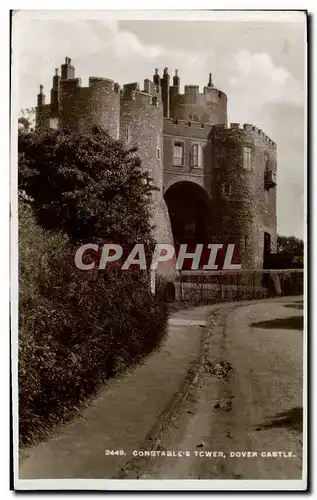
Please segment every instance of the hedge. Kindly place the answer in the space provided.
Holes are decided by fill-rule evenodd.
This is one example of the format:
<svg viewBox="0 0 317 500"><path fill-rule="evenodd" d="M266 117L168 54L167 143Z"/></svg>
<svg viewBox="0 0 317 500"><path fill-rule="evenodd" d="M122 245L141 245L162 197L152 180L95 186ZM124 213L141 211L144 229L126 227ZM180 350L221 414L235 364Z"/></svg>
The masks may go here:
<svg viewBox="0 0 317 500"><path fill-rule="evenodd" d="M79 405L98 390L106 380L122 372L142 359L160 344L165 335L168 312L166 305L160 300L159 295L153 296L149 286L149 276L117 270L108 271L82 271L76 268L74 261L75 248L65 235L43 230L36 223L31 210L24 201L20 203L19 218L19 410L20 443L27 445L45 437L53 425L69 419Z"/></svg>

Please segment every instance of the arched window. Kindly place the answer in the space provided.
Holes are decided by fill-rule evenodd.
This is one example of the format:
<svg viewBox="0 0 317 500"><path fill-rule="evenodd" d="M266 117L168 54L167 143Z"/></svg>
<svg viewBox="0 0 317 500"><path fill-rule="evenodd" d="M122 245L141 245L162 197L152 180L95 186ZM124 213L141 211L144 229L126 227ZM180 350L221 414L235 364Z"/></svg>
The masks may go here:
<svg viewBox="0 0 317 500"><path fill-rule="evenodd" d="M180 142L176 142L174 143L173 160L173 165L176 166L183 166L184 164L184 143Z"/></svg>
<svg viewBox="0 0 317 500"><path fill-rule="evenodd" d="M251 171L252 169L252 148L250 147L245 146L243 149L243 168L248 171Z"/></svg>
<svg viewBox="0 0 317 500"><path fill-rule="evenodd" d="M191 166L194 167L201 167L202 165L202 150L200 145L198 144L193 144L191 148Z"/></svg>

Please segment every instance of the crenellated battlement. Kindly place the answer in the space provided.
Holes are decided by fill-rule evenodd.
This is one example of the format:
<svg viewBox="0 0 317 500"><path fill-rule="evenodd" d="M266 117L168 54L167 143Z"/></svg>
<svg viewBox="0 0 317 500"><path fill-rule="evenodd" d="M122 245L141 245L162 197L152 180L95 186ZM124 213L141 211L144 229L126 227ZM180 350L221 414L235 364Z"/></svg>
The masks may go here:
<svg viewBox="0 0 317 500"><path fill-rule="evenodd" d="M169 87L169 92L168 113L163 117L170 117L182 120L188 120L199 121L210 124L218 124L227 122L227 97L225 93L215 88L212 82L210 73L208 85L203 87L202 93L199 85L184 85L184 93L180 93L180 80L177 72L173 78L173 86ZM165 81L161 84L164 85Z"/></svg>
<svg viewBox="0 0 317 500"><path fill-rule="evenodd" d="M184 93L173 93L173 98L174 102L170 104L173 106L180 105L193 104L197 104L202 106L207 104L217 106L222 99L225 103L227 101L227 97L225 93L215 88L204 87L201 93L198 85L184 85Z"/></svg>
<svg viewBox="0 0 317 500"><path fill-rule="evenodd" d="M113 80L105 78L95 77L89 77L88 86L82 87L82 82L81 78L76 78L70 79L60 80L59 85L61 91L67 91L71 92L72 89L77 89L79 88L84 91L89 89L93 90L110 92L119 93L120 89L119 85L114 82Z"/></svg>
<svg viewBox="0 0 317 500"><path fill-rule="evenodd" d="M212 86L213 87L204 86L201 92L201 87L198 85L184 85L184 93L182 93L178 92L177 94L180 100L185 102L188 97L191 97L196 96L198 99L213 95L223 99L223 97L227 98L226 94Z"/></svg>
<svg viewBox="0 0 317 500"><path fill-rule="evenodd" d="M251 124L244 124L243 127L246 132L253 137L254 140L258 143L260 143L269 147L273 149L276 149L276 143L260 129L255 126Z"/></svg>
<svg viewBox="0 0 317 500"><path fill-rule="evenodd" d="M90 77L88 81L88 86L82 86L82 82L81 78L75 77L75 68L71 63L71 59L66 57L65 62L61 67L61 77L58 73L58 69L55 70L51 92L50 115L49 120L46 120L46 124L54 123L54 127L65 128L78 132L83 131L88 128L93 124L108 129L109 133L115 138L119 137L120 113L120 86L111 79L99 77ZM38 96L38 106L41 106L45 101L45 97L43 93L43 88L40 88L40 93Z"/></svg>
<svg viewBox="0 0 317 500"><path fill-rule="evenodd" d="M220 130L224 133L239 130L239 140L246 140L271 149L276 149L275 143L260 129L250 124L231 123L227 128L226 112L227 95L215 87L210 73L208 84L201 90L199 85L184 85L184 93L180 93L180 80L177 69L173 78L173 85L169 87L170 79L167 67L161 79L157 68L153 80L145 79L143 90L137 82L127 83L121 88L114 80L102 77L89 77L88 86L82 86L81 78L75 77L75 68L71 63L71 59L66 56L60 78L57 68L53 81L53 87L51 91L51 104L46 104L42 85L38 97L38 107L44 109L46 117L49 105L53 116L61 115L62 121L68 114L73 120L77 116L81 118L84 113L92 114L89 121L93 121L93 115L106 115L117 107L116 116L120 115L120 106L126 107L129 102L134 103L133 108L134 112L144 113L147 106L159 107L162 103L165 114L167 109L170 116L164 116L164 133L171 135L198 136L196 138L208 138L209 132Z"/></svg>
<svg viewBox="0 0 317 500"><path fill-rule="evenodd" d="M121 101L127 101L136 100L142 104L152 104L158 106L161 101L161 90L154 83L147 79L144 79L144 89L140 91L140 86L138 82L124 84L121 93Z"/></svg>
<svg viewBox="0 0 317 500"><path fill-rule="evenodd" d="M236 122L232 122L228 128L226 125L213 125L213 132L222 131L222 133L227 133L231 134L233 130L235 131L239 131L239 136L242 140L243 138L255 143L260 146L268 147L272 149L276 149L276 143L260 129L252 124L245 124L241 125L240 123Z"/></svg>
<svg viewBox="0 0 317 500"><path fill-rule="evenodd" d="M162 104L162 102L158 97L140 90L133 90L129 89L124 89L121 95L121 100L123 104L130 101L134 101L142 107L145 105L152 105L157 107L160 104Z"/></svg>
<svg viewBox="0 0 317 500"><path fill-rule="evenodd" d="M89 80L89 86L90 88L94 88L103 89L111 92L112 91L117 93L121 90L120 89L119 85L117 84L111 79L96 77L90 77Z"/></svg>
<svg viewBox="0 0 317 500"><path fill-rule="evenodd" d="M72 99L73 101L77 99L80 104L84 98L91 98L100 96L101 102L102 104L102 93L104 92L108 94L120 94L120 86L111 79L96 77L90 77L89 79L88 86L83 87L81 78L77 77L78 78L60 79L58 87L58 99L61 105L64 99ZM38 95L43 97L42 101L45 101L45 96L43 93L43 86L41 86L41 93Z"/></svg>

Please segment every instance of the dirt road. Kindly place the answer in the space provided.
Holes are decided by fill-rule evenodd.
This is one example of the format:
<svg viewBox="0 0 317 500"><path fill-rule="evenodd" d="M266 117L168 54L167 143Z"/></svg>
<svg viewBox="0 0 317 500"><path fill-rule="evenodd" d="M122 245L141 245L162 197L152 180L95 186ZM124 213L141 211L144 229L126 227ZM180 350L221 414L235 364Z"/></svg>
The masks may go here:
<svg viewBox="0 0 317 500"><path fill-rule="evenodd" d="M128 476L144 479L300 479L302 471L302 427L303 319L303 302L299 297L234 306L224 313L219 314L212 329L204 365L204 371L197 387L193 389L180 414L163 437L155 457L151 457L142 469L132 468Z"/></svg>

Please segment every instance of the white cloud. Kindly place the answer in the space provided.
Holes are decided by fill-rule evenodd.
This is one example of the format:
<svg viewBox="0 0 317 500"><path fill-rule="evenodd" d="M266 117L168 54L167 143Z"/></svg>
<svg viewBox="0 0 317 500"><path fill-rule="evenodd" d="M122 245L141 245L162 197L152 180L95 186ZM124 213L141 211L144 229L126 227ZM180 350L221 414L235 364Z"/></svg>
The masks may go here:
<svg viewBox="0 0 317 500"><path fill-rule="evenodd" d="M116 57L125 59L131 55L136 55L145 59L154 59L166 52L162 47L156 46L147 46L143 45L135 34L124 31L122 32L117 32L113 39L106 47L113 50Z"/></svg>
<svg viewBox="0 0 317 500"><path fill-rule="evenodd" d="M13 40L14 54L18 62L21 107L34 106L39 84L43 84L46 94L50 89L55 67L59 67L66 56L71 58L77 70L75 74L82 78L85 86L89 76L102 76L118 80L120 84L135 80L141 83L144 78L150 78L156 67L162 69L167 66L172 76L175 68L179 70L182 83L206 85L209 70L208 61L212 55L211 52L206 53L190 52L166 48L159 44L144 44L135 33L119 30L118 22L114 18L98 20L84 19L77 15L74 19L68 15L52 19L44 15L35 18L29 15L15 23Z"/></svg>
<svg viewBox="0 0 317 500"><path fill-rule="evenodd" d="M238 87L248 96L248 100L255 104L276 101L281 102L287 102L300 105L303 104L303 89L290 72L284 68L275 65L270 55L266 53L252 53L247 50L241 50L234 55L233 62L230 73L231 74L230 81L231 85Z"/></svg>

